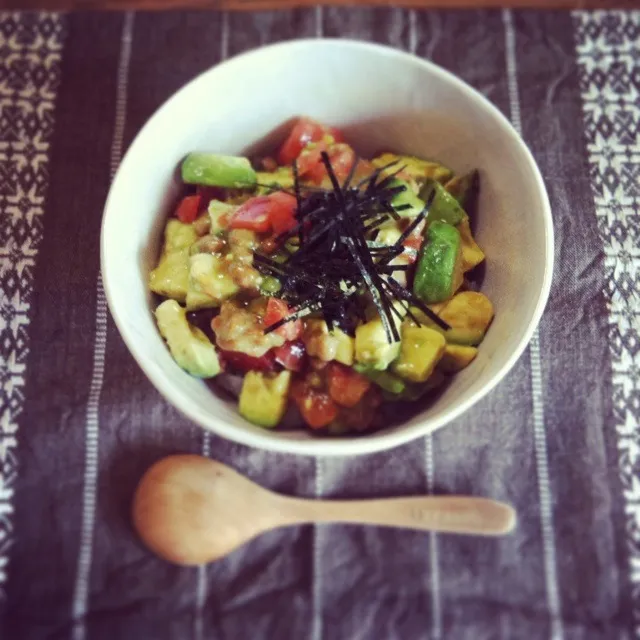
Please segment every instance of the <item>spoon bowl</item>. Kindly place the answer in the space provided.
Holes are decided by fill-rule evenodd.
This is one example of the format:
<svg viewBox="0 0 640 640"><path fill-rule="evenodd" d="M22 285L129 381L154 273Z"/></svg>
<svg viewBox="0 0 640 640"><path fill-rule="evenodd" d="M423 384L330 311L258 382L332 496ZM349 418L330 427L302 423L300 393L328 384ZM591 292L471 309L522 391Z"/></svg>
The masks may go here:
<svg viewBox="0 0 640 640"><path fill-rule="evenodd" d="M403 527L419 530L494 536L509 533L515 526L516 518L514 510L508 505L484 498L455 496L433 496L343 501L304 500L282 496L261 487L222 463L194 455L174 455L159 461L150 468L139 483L133 501L133 523L143 542L160 557L180 565L199 565L221 558L260 534L276 528L304 523L337 522Z"/></svg>

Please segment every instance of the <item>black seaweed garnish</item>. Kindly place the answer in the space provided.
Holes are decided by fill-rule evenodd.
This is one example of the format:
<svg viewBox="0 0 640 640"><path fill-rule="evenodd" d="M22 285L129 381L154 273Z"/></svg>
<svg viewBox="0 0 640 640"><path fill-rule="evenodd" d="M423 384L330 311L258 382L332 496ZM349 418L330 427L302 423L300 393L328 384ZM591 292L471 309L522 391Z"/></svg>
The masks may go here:
<svg viewBox="0 0 640 640"><path fill-rule="evenodd" d="M275 260L259 253L255 254L254 265L261 273L279 278L281 284L280 297L288 302L292 310L290 315L266 328L268 333L293 320L319 311L331 331L334 325L352 336L358 322L364 319L364 294L369 295L381 318L389 343L399 341L398 321L407 316L417 324L421 324L409 308L413 305L443 329L449 329L447 325L409 290L392 277L394 273L408 270L410 265L391 265L392 261L406 250L403 243L426 217L433 199L432 192L423 210L404 231L396 243L390 246L376 242L380 226L391 219L399 219L397 208L392 205L392 199L406 188L393 180L402 167L380 179L381 174L396 165L397 161L375 170L366 178L351 187L359 159L355 161L343 185L339 183L326 152L322 152L321 157L331 183L332 189L302 187L300 183L297 165L293 164L294 189L287 192L296 197L297 206L295 214L297 223L290 231L275 238L278 246L287 253L284 260ZM298 251L288 251L284 245L293 237L299 237Z"/></svg>

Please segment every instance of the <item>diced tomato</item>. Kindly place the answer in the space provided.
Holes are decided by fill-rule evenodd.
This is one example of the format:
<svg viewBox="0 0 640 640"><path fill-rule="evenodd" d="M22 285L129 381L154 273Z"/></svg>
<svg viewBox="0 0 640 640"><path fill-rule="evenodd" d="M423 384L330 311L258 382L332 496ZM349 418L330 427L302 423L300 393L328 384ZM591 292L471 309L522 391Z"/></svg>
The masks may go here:
<svg viewBox="0 0 640 640"><path fill-rule="evenodd" d="M277 298L269 297L267 304L266 313L263 321L265 328L267 328L291 314L291 312L286 302ZM286 323L274 331L288 341L294 341L302 334L302 320L295 320Z"/></svg>
<svg viewBox="0 0 640 640"><path fill-rule="evenodd" d="M244 372L251 370L270 372L276 370L276 364L274 354L272 349L260 357L256 357L237 351L232 351L220 350L219 354L223 362L231 368Z"/></svg>
<svg viewBox="0 0 640 640"><path fill-rule="evenodd" d="M333 362L328 366L328 376L327 378L329 394L334 401L340 405L347 407L353 407L359 402L370 387L371 383L368 379L349 367L339 364L341 363Z"/></svg>
<svg viewBox="0 0 640 640"><path fill-rule="evenodd" d="M403 246L408 249L414 250L415 252L419 251L424 241L424 230L425 226L424 221L403 241ZM408 263L415 262L417 258L416 254L409 253L405 252L404 257Z"/></svg>
<svg viewBox="0 0 640 640"><path fill-rule="evenodd" d="M264 233L273 230L276 235L286 232L295 226L296 222L294 214L297 204L296 197L283 192L276 192L266 196L258 196L245 201L232 215L228 225L232 228L253 230L260 233Z"/></svg>
<svg viewBox="0 0 640 640"><path fill-rule="evenodd" d="M271 201L272 205L269 211L269 217L274 233L279 235L288 231L296 225L295 213L297 205L297 201L295 197L287 193L278 191L273 193L268 196Z"/></svg>
<svg viewBox="0 0 640 640"><path fill-rule="evenodd" d="M201 197L200 195L193 195L191 196L187 196L183 198L176 209L175 215L182 223L189 224L195 220L199 211Z"/></svg>
<svg viewBox="0 0 640 640"><path fill-rule="evenodd" d="M286 342L284 345L273 350L276 361L284 367L289 370L297 372L301 371L304 367L306 359L306 352L304 344L300 341Z"/></svg>
<svg viewBox="0 0 640 640"><path fill-rule="evenodd" d="M342 182L347 177L356 158L353 149L346 144L335 144L329 145L325 142L319 142L310 149L306 149L300 156L298 162L298 171L300 176L305 178L316 184L321 184L327 176L327 172L321 158L322 151L325 151L328 155L333 170L338 180Z"/></svg>
<svg viewBox="0 0 640 640"><path fill-rule="evenodd" d="M294 380L291 386L291 397L296 404L304 420L311 428L316 429L324 427L330 424L338 416L338 407L327 393L310 388L304 381Z"/></svg>
<svg viewBox="0 0 640 640"><path fill-rule="evenodd" d="M365 160L360 159L354 173L350 186L354 187L367 178L376 170L373 164Z"/></svg>
<svg viewBox="0 0 640 640"><path fill-rule="evenodd" d="M272 207L272 200L267 196L258 196L248 200L239 207L233 214L229 222L229 227L237 229L246 229L258 232L268 232L271 228L269 213Z"/></svg>
<svg viewBox="0 0 640 640"><path fill-rule="evenodd" d="M315 144L310 148L303 151L298 158L297 165L297 169L299 176L304 177L316 182L318 177L322 180L322 178L326 173L325 169L321 162L321 152L329 150L329 145L322 141Z"/></svg>
<svg viewBox="0 0 640 640"><path fill-rule="evenodd" d="M308 118L300 118L294 125L289 135L283 144L278 154L278 159L281 164L291 164L299 155L302 150L311 142L318 142L328 135L332 137L334 142L342 142L344 138L343 134L337 129L324 126Z"/></svg>
<svg viewBox="0 0 640 640"><path fill-rule="evenodd" d="M416 234L411 234L403 241L403 246L415 250L419 250L422 245L423 241L422 235Z"/></svg>

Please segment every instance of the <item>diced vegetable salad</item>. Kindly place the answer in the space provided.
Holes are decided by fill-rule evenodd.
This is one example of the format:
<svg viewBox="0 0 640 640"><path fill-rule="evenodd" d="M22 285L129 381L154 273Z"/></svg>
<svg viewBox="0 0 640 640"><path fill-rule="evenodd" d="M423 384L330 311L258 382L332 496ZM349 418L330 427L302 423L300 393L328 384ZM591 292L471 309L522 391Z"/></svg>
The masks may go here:
<svg viewBox="0 0 640 640"><path fill-rule="evenodd" d="M360 159L339 131L301 117L275 155L251 163L249 159L200 152L190 154L181 164L184 194L166 225L159 263L149 276L150 289L164 299L155 311L158 327L178 365L195 377L243 376L238 410L248 421L266 428L279 427L285 415L297 415L300 424L330 434L365 431L383 426L383 403L416 401L445 383L448 378L472 363L494 315L491 301L470 286L470 272L486 258L472 236L468 214L479 189L477 172L458 176L438 162L384 153L370 160Z"/></svg>

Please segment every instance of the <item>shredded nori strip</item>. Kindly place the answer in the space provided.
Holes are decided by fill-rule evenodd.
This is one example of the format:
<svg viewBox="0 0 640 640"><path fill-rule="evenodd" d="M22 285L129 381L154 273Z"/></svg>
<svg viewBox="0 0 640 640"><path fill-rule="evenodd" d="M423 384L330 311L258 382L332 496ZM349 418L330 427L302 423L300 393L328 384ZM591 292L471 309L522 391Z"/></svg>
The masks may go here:
<svg viewBox="0 0 640 640"><path fill-rule="evenodd" d="M397 242L390 246L375 241L381 225L400 216L397 212L402 206L393 207L392 200L407 187L395 183L395 177L404 167L398 169L380 179L383 172L396 165L397 161L376 169L366 178L352 186L359 158L355 160L346 179L340 185L326 152L322 152L321 157L331 184L331 189L301 186L297 164L293 164L294 189L285 191L296 197L296 226L275 238L280 250L286 252L285 260L276 260L260 253L254 253L254 267L263 274L277 277L281 283L279 296L288 302L292 313L264 329L268 334L288 322L318 312L325 320L329 329L336 327L353 336L357 324L365 319L366 292L377 309L389 343L400 341L399 324L405 316L421 324L409 308L413 304L444 330L450 328L408 289L393 279L393 273L409 271L411 264L389 264L406 250L402 244L426 217L433 200L433 193L421 212L403 232ZM299 238L298 250L290 251L284 244L295 236Z"/></svg>

